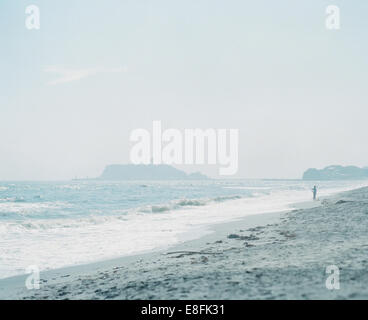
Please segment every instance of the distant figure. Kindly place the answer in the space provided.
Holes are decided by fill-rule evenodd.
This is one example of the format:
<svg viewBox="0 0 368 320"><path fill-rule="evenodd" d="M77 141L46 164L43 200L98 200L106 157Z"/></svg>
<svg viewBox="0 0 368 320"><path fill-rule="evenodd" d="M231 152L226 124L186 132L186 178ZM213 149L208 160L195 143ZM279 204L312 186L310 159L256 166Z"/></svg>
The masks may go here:
<svg viewBox="0 0 368 320"><path fill-rule="evenodd" d="M315 185L312 190L313 194L313 200L316 200L317 191L317 187Z"/></svg>

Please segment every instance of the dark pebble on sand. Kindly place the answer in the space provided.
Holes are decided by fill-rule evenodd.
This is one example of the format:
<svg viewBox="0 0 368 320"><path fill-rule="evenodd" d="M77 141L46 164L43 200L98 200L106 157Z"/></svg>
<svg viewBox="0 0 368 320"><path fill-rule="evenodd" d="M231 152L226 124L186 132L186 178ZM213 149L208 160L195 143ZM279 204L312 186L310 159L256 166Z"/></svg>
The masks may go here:
<svg viewBox="0 0 368 320"><path fill-rule="evenodd" d="M254 247L254 245L252 244L248 244L250 243L246 242L243 244L247 247Z"/></svg>

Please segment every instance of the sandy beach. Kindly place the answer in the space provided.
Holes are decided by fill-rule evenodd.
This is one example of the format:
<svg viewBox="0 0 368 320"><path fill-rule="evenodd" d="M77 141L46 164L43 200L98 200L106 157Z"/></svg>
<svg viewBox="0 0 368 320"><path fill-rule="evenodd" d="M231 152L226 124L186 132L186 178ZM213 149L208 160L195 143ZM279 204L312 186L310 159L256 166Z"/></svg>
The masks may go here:
<svg viewBox="0 0 368 320"><path fill-rule="evenodd" d="M300 204L298 209L288 212L273 213L256 215L228 223L213 225L210 229L211 233L199 239L184 242L168 249L140 255L126 257L92 264L41 272L40 290L27 290L24 285L26 276L18 276L0 280L0 299L7 299L364 299L368 298L368 270L367 250L368 246L368 187L343 193L314 202ZM326 269L330 265L336 265L340 271L340 290L327 290L325 283L327 278Z"/></svg>

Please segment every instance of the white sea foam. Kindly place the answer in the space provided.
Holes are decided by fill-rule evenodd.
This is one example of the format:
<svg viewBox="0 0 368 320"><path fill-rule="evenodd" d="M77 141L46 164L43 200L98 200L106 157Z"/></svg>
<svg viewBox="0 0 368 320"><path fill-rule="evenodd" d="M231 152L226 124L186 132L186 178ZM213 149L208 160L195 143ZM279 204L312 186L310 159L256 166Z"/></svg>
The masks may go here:
<svg viewBox="0 0 368 320"><path fill-rule="evenodd" d="M273 190L265 193L253 192L253 196L228 195L202 199L185 199L173 200L161 205L149 205L123 210L116 210L112 215L103 215L97 210L92 214L81 217L68 217L51 219L37 218L19 220L3 220L0 225L0 278L23 273L28 265L38 265L41 270L85 263L127 255L165 247L175 244L186 235L190 235L195 231L196 236L207 233L207 225L239 219L249 215L290 210L293 203L309 200L311 196L309 183L300 183L295 186ZM62 202L37 202L35 203L7 201L0 203L0 213L8 214L17 213L25 214L36 211L42 211L47 212L58 207L67 208L70 204ZM346 185L338 187L321 189L318 195L322 196L364 185L363 183L352 186Z"/></svg>
<svg viewBox="0 0 368 320"><path fill-rule="evenodd" d="M46 211L50 209L62 208L63 207L65 208L70 206L70 204L62 202L56 201L58 202L27 202L24 200L19 200L15 198L6 198L4 199L0 199L0 213L5 213L9 214L12 213L23 214L39 212Z"/></svg>

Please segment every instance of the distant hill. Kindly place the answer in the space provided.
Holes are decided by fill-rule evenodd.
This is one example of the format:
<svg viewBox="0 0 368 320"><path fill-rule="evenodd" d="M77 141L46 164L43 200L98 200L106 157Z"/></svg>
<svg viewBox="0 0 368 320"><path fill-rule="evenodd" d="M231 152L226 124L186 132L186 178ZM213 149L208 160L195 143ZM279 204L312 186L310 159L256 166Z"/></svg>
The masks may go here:
<svg viewBox="0 0 368 320"><path fill-rule="evenodd" d="M303 173L303 180L359 180L368 179L368 167L361 168L354 166L345 166L333 165L320 170L313 168L309 169Z"/></svg>
<svg viewBox="0 0 368 320"><path fill-rule="evenodd" d="M188 174L169 165L138 165L130 164L120 165L116 164L106 166L102 174L98 179L107 180L202 180L209 179L208 177L198 172L190 174Z"/></svg>

